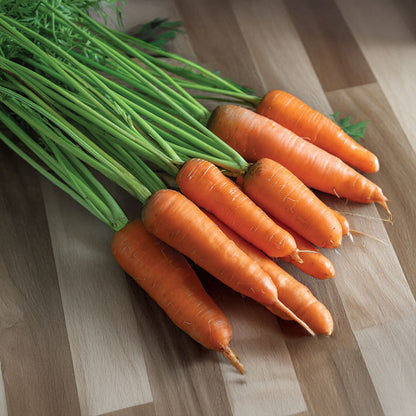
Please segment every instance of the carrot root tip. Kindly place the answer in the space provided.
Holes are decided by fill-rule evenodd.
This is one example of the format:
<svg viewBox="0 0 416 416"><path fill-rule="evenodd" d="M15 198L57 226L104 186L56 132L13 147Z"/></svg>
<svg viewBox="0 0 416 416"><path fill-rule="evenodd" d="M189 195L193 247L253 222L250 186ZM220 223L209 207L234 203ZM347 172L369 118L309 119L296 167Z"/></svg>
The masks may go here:
<svg viewBox="0 0 416 416"><path fill-rule="evenodd" d="M227 359L241 374L245 374L245 369L243 365L235 354L231 349L229 346L228 346L221 348L221 352Z"/></svg>
<svg viewBox="0 0 416 416"><path fill-rule="evenodd" d="M292 311L279 300L277 300L275 304L279 309L285 313L292 319L303 327L307 332L313 336L317 335L316 334L309 326Z"/></svg>
<svg viewBox="0 0 416 416"><path fill-rule="evenodd" d="M388 244L387 242L376 237L372 235L356 230L352 229L351 231L350 229L350 234L355 234L365 236L381 243L385 245L389 245ZM351 237L352 239L352 236Z"/></svg>
<svg viewBox="0 0 416 416"><path fill-rule="evenodd" d="M383 200L381 201L377 201L386 211L388 215L388 217L385 221L384 219L385 222L390 222L388 223L393 224L393 218L392 214L387 205L387 200Z"/></svg>

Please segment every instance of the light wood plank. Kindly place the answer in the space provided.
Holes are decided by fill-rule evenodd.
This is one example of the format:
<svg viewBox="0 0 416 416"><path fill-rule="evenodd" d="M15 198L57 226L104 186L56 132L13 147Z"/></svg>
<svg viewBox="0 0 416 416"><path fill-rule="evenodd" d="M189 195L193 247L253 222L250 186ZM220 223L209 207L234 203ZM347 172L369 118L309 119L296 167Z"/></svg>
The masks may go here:
<svg viewBox="0 0 416 416"><path fill-rule="evenodd" d="M144 351L153 397L155 412L157 416L174 416L178 415L189 416L195 415L212 416L221 415L228 416L232 415L231 409L220 367L218 353L206 349L198 344L173 324L160 308L133 280L129 278L135 311L139 328L144 337Z"/></svg>
<svg viewBox="0 0 416 416"><path fill-rule="evenodd" d="M416 218L416 184L413 179L416 175L416 153L411 146L391 108L383 92L377 83L370 85L336 91L328 93L328 98L332 106L340 111L344 115L350 115L355 120L370 120L365 137L361 143L378 155L381 167L380 173L369 175L384 191L389 198L389 207L393 214L394 224L385 226L389 237L414 295L416 295L416 281L414 277L414 271L416 267L416 259L414 255L414 248L416 244L416 234L413 228L408 226L412 218ZM366 223L360 224L356 223L356 227L367 227ZM379 211L381 215L386 216L380 206ZM349 218L354 224L354 216Z"/></svg>
<svg viewBox="0 0 416 416"><path fill-rule="evenodd" d="M246 369L246 374L243 378L228 363L223 360L221 366L225 382L227 393L233 409L233 415L252 415L257 413L267 416L284 416L298 413L308 410L299 386L288 349L285 343L285 339L278 325L277 318L264 308L254 302L235 293L226 293L226 296L217 297L217 302L230 320L233 330L232 347L240 357ZM304 336L310 340L310 336Z"/></svg>
<svg viewBox="0 0 416 416"><path fill-rule="evenodd" d="M112 257L110 251L111 231L68 197L45 181L42 186L48 218L68 332L71 348L82 414L92 416L150 402L152 397L142 350L142 338L138 331L123 272Z"/></svg>
<svg viewBox="0 0 416 416"><path fill-rule="evenodd" d="M414 416L416 407L416 397L415 393L416 379L416 366L414 357L416 356L416 313L411 313L396 321L391 321L379 326L362 330L357 332L357 339L379 397L382 406L386 416L394 416L399 414L403 416Z"/></svg>
<svg viewBox="0 0 416 416"><path fill-rule="evenodd" d="M261 95L272 89L283 89L310 103L308 104L324 112L329 112L330 108L321 87L319 80L293 23L282 0L273 1L261 0L255 2L248 0L232 0L233 11L236 15L246 41L250 52L256 64L247 70L244 77L249 81L254 70L262 80L261 88L256 89L257 93ZM255 85L249 84L249 86L258 87Z"/></svg>
<svg viewBox="0 0 416 416"><path fill-rule="evenodd" d="M155 411L153 403L150 403L142 405L119 410L101 415L99 416L155 416Z"/></svg>
<svg viewBox="0 0 416 416"><path fill-rule="evenodd" d="M367 327L375 326L387 321L398 319L414 308L416 304L407 281L403 273L396 255L392 249L386 230L378 221L369 221L364 217L376 218L378 214L375 207L350 203L342 209L348 219L352 219L353 227L385 242L385 244L364 236L356 236L353 242L346 238L341 249L337 250L340 254L339 262L333 255L329 255L334 262L338 275L336 279L337 288L347 312L350 324L354 331ZM340 205L332 205L340 210ZM353 212L352 216L348 216L348 212ZM355 213L363 217L354 216Z"/></svg>
<svg viewBox="0 0 416 416"><path fill-rule="evenodd" d="M409 27L399 8L394 0L371 0L363 1L357 0L347 1L337 0L338 7L342 12L378 81L414 150L416 150L416 102L414 98L416 94L416 47L414 29Z"/></svg>
<svg viewBox="0 0 416 416"><path fill-rule="evenodd" d="M0 415L4 416L8 416L7 403L4 382L2 370L1 361L0 362Z"/></svg>
<svg viewBox="0 0 416 416"><path fill-rule="evenodd" d="M343 17L332 0L316 0L312 2L307 0L286 0L285 4L295 25L301 39L324 90L329 91L374 82L375 78Z"/></svg>

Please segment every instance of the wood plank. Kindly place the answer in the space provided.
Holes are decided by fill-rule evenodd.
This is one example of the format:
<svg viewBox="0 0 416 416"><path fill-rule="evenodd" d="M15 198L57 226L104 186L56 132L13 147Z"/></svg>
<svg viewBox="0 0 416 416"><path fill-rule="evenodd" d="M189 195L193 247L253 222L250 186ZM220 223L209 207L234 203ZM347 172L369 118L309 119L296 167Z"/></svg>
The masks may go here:
<svg viewBox="0 0 416 416"><path fill-rule="evenodd" d="M8 416L7 403L4 382L2 370L1 361L0 362L0 415L4 416Z"/></svg>
<svg viewBox="0 0 416 416"><path fill-rule="evenodd" d="M73 369L56 272L43 202L40 189L39 178L32 169L10 151L3 148L0 154L0 183L8 185L0 187L0 209L2 221L0 223L0 308L0 357L6 397L9 415L54 416L58 414L76 416L80 413Z"/></svg>
<svg viewBox="0 0 416 416"><path fill-rule="evenodd" d="M146 23L158 17L167 18L171 21L181 21L182 19L176 5L175 0L146 0L142 1L129 1L126 6L125 12L124 27L126 32L134 34L134 31L137 26L141 24ZM187 31L182 29L181 33L178 33L175 40L166 45L167 49L184 57L195 61L196 57L193 49L191 45L190 37Z"/></svg>
<svg viewBox="0 0 416 416"><path fill-rule="evenodd" d="M128 278L138 325L143 336L145 356L155 410L157 416L178 415L210 415L214 416L220 414L226 416L232 414L228 397L218 361L218 353L206 349L198 344L173 324L160 308L132 279Z"/></svg>
<svg viewBox="0 0 416 416"><path fill-rule="evenodd" d="M142 350L142 336L138 333L136 323L124 274L111 255L110 246L112 231L105 225L101 223L69 197L45 181L42 186L58 275L73 360L82 415L96 415L151 402L152 397Z"/></svg>
<svg viewBox="0 0 416 416"><path fill-rule="evenodd" d="M416 94L416 47L414 29L409 28L406 20L394 0L342 1L337 0L337 4L353 33L366 59L375 75L377 80L414 150L416 150L416 102L414 98Z"/></svg>
<svg viewBox="0 0 416 416"><path fill-rule="evenodd" d="M284 89L304 100L308 100L308 104L324 112L329 112L330 108L325 96L322 92L321 85L293 23L282 0L273 1L261 0L254 2L247 0L232 0L233 11L236 15L240 27L245 28L242 32L256 65L246 70L245 77L249 82L253 72L257 72L262 81L262 87L257 89L255 84L248 86L253 86L258 94L262 94L271 89ZM230 66L233 73L235 66ZM222 53L226 53L225 49Z"/></svg>
<svg viewBox="0 0 416 416"><path fill-rule="evenodd" d="M243 85L248 86L256 90L262 90L262 83L258 74L256 62L252 58L251 52L248 48L242 30L242 26L238 23L228 0L213 0L209 2L189 0L175 0L186 30L190 37L191 43L199 62L211 70L220 71L221 75Z"/></svg>
<svg viewBox="0 0 416 416"><path fill-rule="evenodd" d="M344 277L338 276L330 280L318 282L314 279L300 272L292 265L282 266L301 282L311 288L316 297L326 305L333 315L334 321L334 333L329 337L322 336L311 338L288 337L286 341L307 406L311 415L333 414L339 415L382 414L381 407L376 396L373 384L360 352L359 347L349 321L349 317L343 303L343 298L338 288L338 281ZM354 381L346 377L350 372L345 367L344 356L340 351L348 351L350 370L355 372ZM292 329L287 327L292 324L282 321L283 333L290 333ZM365 399L361 397L364 387L367 395Z"/></svg>
<svg viewBox="0 0 416 416"><path fill-rule="evenodd" d="M307 0L285 0L285 4L293 21L318 77L323 89L327 91L360 85L376 81L374 76L345 20L333 0L316 0L312 2Z"/></svg>
<svg viewBox="0 0 416 416"><path fill-rule="evenodd" d="M416 403L415 389L416 383L416 366L414 358L416 354L416 313L413 312L396 321L387 322L383 325L362 330L357 332L357 339L379 397L383 409L386 416L394 416L398 414L405 416L411 416L415 415Z"/></svg>
<svg viewBox="0 0 416 416"><path fill-rule="evenodd" d="M155 415L155 411L153 403L147 403L147 404L131 407L108 413L99 416L153 416Z"/></svg>
<svg viewBox="0 0 416 416"><path fill-rule="evenodd" d="M348 316L349 323L354 331L364 328L379 325L386 321L398 319L413 309L416 304L407 281L402 271L396 255L391 246L386 230L379 221L369 221L366 217L372 218L377 217L377 209L372 205L367 206L349 203L342 208L348 219L353 218L353 228L373 236L387 243L385 244L364 236L356 236L353 241L345 239L342 247L337 251L341 254L338 262L335 257L330 256L337 270L336 284ZM349 216L348 212L362 216L363 217ZM340 205L332 205L340 210Z"/></svg>
<svg viewBox="0 0 416 416"><path fill-rule="evenodd" d="M416 282L414 278L414 271L416 267L416 259L414 255L414 248L416 244L416 235L409 225L409 219L416 218L416 185L413 179L416 175L416 153L410 144L378 83L364 86L327 93L331 105L343 114L352 116L354 120L370 120L363 143L365 146L378 155L381 167L380 173L369 175L384 191L389 198L389 206L393 214L394 224L386 226L389 237L414 295L416 295ZM385 216L383 209L379 208L380 215ZM367 223L363 222L360 226L367 228ZM402 189L406 189L405 194Z"/></svg>
<svg viewBox="0 0 416 416"><path fill-rule="evenodd" d="M285 341L284 335L279 327L277 318L266 309L250 299L245 298L220 284L216 285L212 278L203 280L218 304L230 321L233 329L232 347L240 357L246 369L246 374L243 378L225 361L221 360L221 367L225 382L225 386L233 411L233 415L252 415L257 413L267 416L284 416L299 413L307 410L306 404L301 391ZM305 335L305 331L301 330L302 335L306 338L312 338Z"/></svg>

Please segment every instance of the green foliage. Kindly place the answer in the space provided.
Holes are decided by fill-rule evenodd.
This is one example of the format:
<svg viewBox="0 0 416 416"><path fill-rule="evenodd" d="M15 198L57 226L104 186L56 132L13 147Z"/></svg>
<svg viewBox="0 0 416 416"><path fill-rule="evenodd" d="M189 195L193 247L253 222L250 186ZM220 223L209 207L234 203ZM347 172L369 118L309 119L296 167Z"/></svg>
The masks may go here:
<svg viewBox="0 0 416 416"><path fill-rule="evenodd" d="M355 124L350 124L351 117L347 117L340 120L340 114L341 113L337 112L328 116L329 118L338 124L344 131L347 134L351 137L356 141L359 142L364 136L366 128L369 122L367 121L360 122Z"/></svg>
<svg viewBox="0 0 416 416"><path fill-rule="evenodd" d="M179 21L170 21L167 19L160 18L156 18L151 21L142 25L138 31L132 35L135 37L159 47L165 49L167 43L176 38L177 33L184 33L181 29L183 23Z"/></svg>

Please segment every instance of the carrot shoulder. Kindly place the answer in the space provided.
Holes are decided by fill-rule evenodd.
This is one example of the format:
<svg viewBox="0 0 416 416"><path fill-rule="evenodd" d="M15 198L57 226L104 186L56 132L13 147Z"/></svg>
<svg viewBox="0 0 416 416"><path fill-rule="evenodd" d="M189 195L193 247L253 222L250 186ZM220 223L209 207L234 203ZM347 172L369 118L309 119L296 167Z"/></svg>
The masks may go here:
<svg viewBox="0 0 416 416"><path fill-rule="evenodd" d="M307 329L312 331L317 334L323 334L330 335L333 331L333 320L331 314L325 306L315 298L310 290L278 266L276 263L255 247L235 233L224 224L217 219L213 218L215 222L227 236L231 239L269 275L278 289L280 303L268 306L268 309L273 313L283 319L294 319L303 326L307 325ZM281 307L281 303L290 310L291 316Z"/></svg>
<svg viewBox="0 0 416 416"><path fill-rule="evenodd" d="M210 119L209 126L212 131L249 161L254 162L262 158L269 158L278 162L287 168L309 187L357 202L366 203L378 202L386 208L386 198L379 187L335 156L307 141L302 139L291 131L272 120L245 108L233 105L225 105L217 108Z"/></svg>
<svg viewBox="0 0 416 416"><path fill-rule="evenodd" d="M341 226L331 210L308 188L294 175L286 168L270 159L264 158L253 164L243 178L242 190L270 215L289 227L318 247L333 248L340 246L342 237L342 231Z"/></svg>
<svg viewBox="0 0 416 416"><path fill-rule="evenodd" d="M279 226L259 207L230 179L223 175L221 171L210 162L200 159L191 159L184 164L177 176L176 180L181 192L197 205L212 213L223 222L244 238L263 251L271 257L293 256L297 252L295 240L289 233Z"/></svg>
<svg viewBox="0 0 416 416"><path fill-rule="evenodd" d="M263 304L271 305L277 301L277 291L275 286L268 275L230 240L195 204L180 193L172 190L161 190L152 195L142 211L142 220L147 230L166 243L188 257L212 275L236 291L253 299Z"/></svg>
<svg viewBox="0 0 416 416"><path fill-rule="evenodd" d="M364 172L377 172L379 169L379 163L377 158L373 153L366 149L345 133L339 125L321 113L315 110L296 97L284 91L272 90L265 95L257 107L256 112L273 120L292 131L299 136L307 139L317 146L338 157L346 163Z"/></svg>
<svg viewBox="0 0 416 416"><path fill-rule="evenodd" d="M241 373L244 369L230 349L229 345L232 333L229 323L224 314L206 292L195 273L183 256L148 232L140 221L136 219L114 235L111 246L114 257L120 265L156 302L166 313L173 322L196 341L207 348L222 352Z"/></svg>

